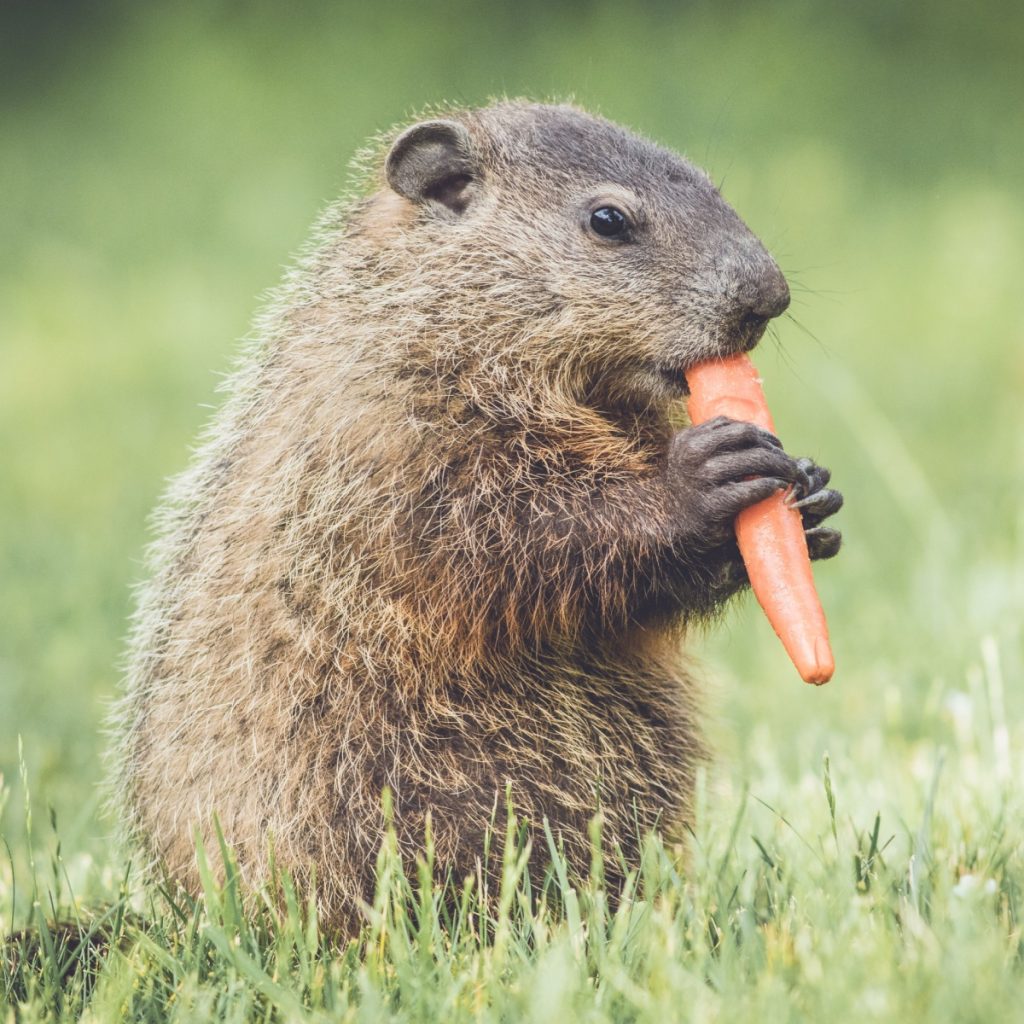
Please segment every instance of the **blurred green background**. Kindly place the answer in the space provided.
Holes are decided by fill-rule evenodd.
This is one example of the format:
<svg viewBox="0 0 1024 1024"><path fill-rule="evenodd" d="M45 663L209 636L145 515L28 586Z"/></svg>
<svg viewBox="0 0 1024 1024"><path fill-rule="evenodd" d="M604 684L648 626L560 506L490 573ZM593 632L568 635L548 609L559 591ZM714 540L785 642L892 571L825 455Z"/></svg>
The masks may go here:
<svg viewBox="0 0 1024 1024"><path fill-rule="evenodd" d="M940 745L950 728L947 696L972 685L983 647L1009 680L1021 678L1024 589L1024 299L1024 15L1019 4L894 4L890 2L525 3L508 4L4 3L0 36L0 769L10 786L17 778L20 734L36 804L56 808L66 848L101 856L112 823L98 814L104 704L118 688L120 654L152 508L168 475L180 470L264 290L275 284L321 206L345 186L348 160L368 136L436 101L480 102L495 94L569 98L679 149L707 168L792 278L793 312L757 356L784 442L828 464L845 495L843 556L817 573L833 629L839 673L821 692L803 687L749 600L697 646L707 669L722 788L756 781L766 749L794 781L819 769L823 750L845 753L877 805L890 773L913 768L916 743ZM24 815L17 797L7 807L4 833L16 838ZM1020 687L1009 686L1005 701L1020 720Z"/></svg>

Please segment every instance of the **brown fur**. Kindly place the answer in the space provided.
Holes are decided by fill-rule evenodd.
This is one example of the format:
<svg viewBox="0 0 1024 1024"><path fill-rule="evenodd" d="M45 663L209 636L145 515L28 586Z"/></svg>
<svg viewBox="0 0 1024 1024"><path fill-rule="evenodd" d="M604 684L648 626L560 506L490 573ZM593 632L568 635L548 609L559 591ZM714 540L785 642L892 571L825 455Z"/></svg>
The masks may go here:
<svg viewBox="0 0 1024 1024"><path fill-rule="evenodd" d="M328 925L347 930L372 892L374 859L382 834L381 789L392 790L400 846L409 854L421 845L427 816L432 818L439 872L474 874L485 828L509 784L514 805L535 826L546 817L580 870L587 866L587 822L600 806L608 839L635 855L638 830L680 828L703 748L695 722L695 686L678 652L685 624L717 606L706 553L675 548L663 475L679 397L652 368L656 360L680 367L736 344L722 300L743 288L741 269L771 261L701 172L664 150L575 109L508 102L444 115L469 131L475 163L465 212L429 200L419 204L387 188L380 149L371 159L370 195L331 207L317 231L317 244L282 290L189 471L176 482L159 517L151 580L141 592L128 688L118 717L120 798L137 841L188 888L196 889L193 830L210 839L214 812L252 884L266 875L271 841L278 863L304 879L315 873L320 910ZM642 206L655 248L625 269L572 219L571 205L596 191L621 205Z"/></svg>

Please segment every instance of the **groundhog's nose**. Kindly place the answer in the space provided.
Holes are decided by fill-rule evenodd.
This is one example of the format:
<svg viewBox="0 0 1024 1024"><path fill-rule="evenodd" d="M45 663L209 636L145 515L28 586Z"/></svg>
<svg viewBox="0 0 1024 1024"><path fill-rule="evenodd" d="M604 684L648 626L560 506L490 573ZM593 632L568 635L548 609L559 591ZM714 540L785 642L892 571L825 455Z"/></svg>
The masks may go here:
<svg viewBox="0 0 1024 1024"><path fill-rule="evenodd" d="M787 282L778 267L774 263L759 275L746 295L748 306L747 313L768 320L779 316L787 309L790 302L790 294Z"/></svg>
<svg viewBox="0 0 1024 1024"><path fill-rule="evenodd" d="M762 337L769 321L783 312L789 306L790 294L785 279L775 263L765 254L765 258L757 262L750 270L735 294L735 344L744 351L752 350Z"/></svg>
<svg viewBox="0 0 1024 1024"><path fill-rule="evenodd" d="M750 312L755 315L769 320L782 314L788 307L790 303L790 295L788 287L783 280L781 289L763 297L759 302L752 306Z"/></svg>
<svg viewBox="0 0 1024 1024"><path fill-rule="evenodd" d="M774 263L747 282L747 286L739 295L738 340L744 350L748 351L756 345L762 336L769 320L783 313L790 303L790 293L785 279Z"/></svg>

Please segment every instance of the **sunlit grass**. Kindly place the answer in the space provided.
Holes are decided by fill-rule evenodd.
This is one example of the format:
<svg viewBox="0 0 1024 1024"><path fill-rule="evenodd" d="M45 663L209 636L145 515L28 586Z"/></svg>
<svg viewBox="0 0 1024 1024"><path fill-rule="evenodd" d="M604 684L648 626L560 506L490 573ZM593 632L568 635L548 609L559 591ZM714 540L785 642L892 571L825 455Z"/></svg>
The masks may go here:
<svg viewBox="0 0 1024 1024"><path fill-rule="evenodd" d="M23 922L33 926L8 950L3 991L11 1004L31 1007L29 1018L88 1014L90 1019L223 1019L464 1021L587 1021L746 1020L754 1013L776 1020L1013 1020L1024 990L1020 960L1024 881L1020 798L1011 785L1024 735L998 716L997 650L991 649L980 677L942 702L949 730L942 743L922 742L896 755L880 748L870 778L851 760L827 758L794 786L766 752L750 787L733 791L723 779L702 779L693 839L684 862L652 838L620 898L609 901L602 880L599 822L594 823L595 867L586 881L570 877L550 835L537 828L533 840L554 863L541 889L531 889L523 868L529 851L525 835L511 819L498 899L483 905L476 879L456 880L444 891L431 883L429 839L416 872L404 874L391 838L378 858L379 889L361 935L350 940L322 934L313 907L283 878L270 890L244 895L228 847L198 853L206 892L196 902L166 887L135 890L113 878L76 900L55 832L37 837L40 854ZM9 902L9 872L0 888L0 901Z"/></svg>

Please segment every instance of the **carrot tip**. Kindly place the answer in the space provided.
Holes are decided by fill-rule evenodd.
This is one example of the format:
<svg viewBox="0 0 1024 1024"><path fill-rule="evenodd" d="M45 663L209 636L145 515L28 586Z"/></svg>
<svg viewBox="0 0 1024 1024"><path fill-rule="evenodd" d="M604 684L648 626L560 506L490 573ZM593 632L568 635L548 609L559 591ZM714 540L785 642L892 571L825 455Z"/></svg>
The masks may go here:
<svg viewBox="0 0 1024 1024"><path fill-rule="evenodd" d="M831 679L834 672L834 661L828 640L820 636L814 639L814 658L812 663L808 664L801 669L801 676L808 683L815 685L822 685Z"/></svg>

